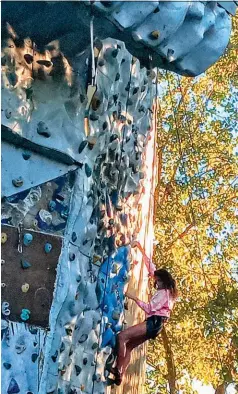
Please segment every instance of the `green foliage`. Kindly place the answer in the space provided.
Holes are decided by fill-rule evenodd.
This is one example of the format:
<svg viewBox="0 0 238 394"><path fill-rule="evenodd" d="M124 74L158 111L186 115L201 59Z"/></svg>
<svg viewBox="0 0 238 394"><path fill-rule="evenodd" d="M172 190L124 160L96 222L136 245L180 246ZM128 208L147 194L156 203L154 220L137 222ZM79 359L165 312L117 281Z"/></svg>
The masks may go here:
<svg viewBox="0 0 238 394"><path fill-rule="evenodd" d="M226 54L211 68L204 74L196 78L181 78L172 73L160 72L159 81L164 88L163 93L159 100L158 123L158 182L155 201L155 232L157 243L154 255L154 259L158 267L167 267L177 280L180 295L169 323L166 328L168 347L161 337L149 345L148 363L156 369L148 374L147 393L167 393L169 384L171 393L175 392L171 387L174 378L177 390L183 390L183 394L193 394L191 385L194 378L217 387L222 383L237 382L238 362L238 306L237 261L238 240L237 233L237 201L238 169L235 151L237 144L237 116L238 82L237 61L238 57L237 44L238 19L234 18L233 34ZM169 376L171 358L175 366L173 374ZM166 358L165 348L171 349L170 359ZM152 379L155 385L150 388Z"/></svg>

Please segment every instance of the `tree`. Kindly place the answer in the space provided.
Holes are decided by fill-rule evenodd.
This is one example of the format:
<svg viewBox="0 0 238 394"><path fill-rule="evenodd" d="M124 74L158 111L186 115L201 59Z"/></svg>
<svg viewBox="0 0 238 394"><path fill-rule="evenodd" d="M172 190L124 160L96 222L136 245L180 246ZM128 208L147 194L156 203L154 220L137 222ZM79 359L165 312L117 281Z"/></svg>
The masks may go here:
<svg viewBox="0 0 238 394"><path fill-rule="evenodd" d="M180 295L172 317L159 338L149 344L148 363L152 368L148 373L147 386L147 393L176 393L180 390L185 394L197 393L192 388L193 379L199 379L205 384L212 384L216 390L216 394L222 394L230 383L237 381L238 363L238 311L237 252L238 248L237 225L237 202L238 170L236 153L237 141L235 134L237 127L238 72L237 63L238 54L237 45L238 19L233 19L233 33L227 51L220 61L204 74L196 78L181 78L172 73L159 72L159 81L164 88L159 98L158 121L158 183L155 199L155 233L157 244L154 254L154 259L158 267L166 267L177 279Z"/></svg>

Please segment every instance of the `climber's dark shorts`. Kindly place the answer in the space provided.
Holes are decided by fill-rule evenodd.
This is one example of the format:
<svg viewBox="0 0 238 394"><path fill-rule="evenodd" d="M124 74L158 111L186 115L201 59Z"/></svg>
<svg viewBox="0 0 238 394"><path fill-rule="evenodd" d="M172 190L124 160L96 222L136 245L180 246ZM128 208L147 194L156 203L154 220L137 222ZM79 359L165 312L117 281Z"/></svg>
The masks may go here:
<svg viewBox="0 0 238 394"><path fill-rule="evenodd" d="M168 320L167 319L166 317L154 315L146 319L146 326L147 330L146 333L147 339L155 339L161 330L162 330L164 321Z"/></svg>

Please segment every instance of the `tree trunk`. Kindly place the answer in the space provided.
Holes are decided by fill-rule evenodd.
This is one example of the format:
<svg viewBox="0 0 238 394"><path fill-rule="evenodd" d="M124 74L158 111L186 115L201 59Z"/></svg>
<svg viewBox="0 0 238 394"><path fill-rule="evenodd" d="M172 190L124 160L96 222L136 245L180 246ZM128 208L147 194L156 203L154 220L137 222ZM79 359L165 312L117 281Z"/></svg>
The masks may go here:
<svg viewBox="0 0 238 394"><path fill-rule="evenodd" d="M223 382L223 383L218 386L215 391L215 394L225 394L226 390L226 385L227 387L226 383Z"/></svg>
<svg viewBox="0 0 238 394"><path fill-rule="evenodd" d="M166 355L166 359L168 374L168 380L170 392L170 394L176 394L176 371L174 363L173 353L170 344L169 339L166 332L165 328L163 327L161 334L165 351ZM216 393L219 394L223 394L221 393Z"/></svg>

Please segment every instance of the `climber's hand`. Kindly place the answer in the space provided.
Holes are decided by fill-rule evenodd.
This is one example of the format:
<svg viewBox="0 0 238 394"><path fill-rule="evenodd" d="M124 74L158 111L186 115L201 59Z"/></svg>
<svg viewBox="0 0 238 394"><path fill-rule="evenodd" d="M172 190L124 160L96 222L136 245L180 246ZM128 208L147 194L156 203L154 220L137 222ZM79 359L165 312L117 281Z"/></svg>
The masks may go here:
<svg viewBox="0 0 238 394"><path fill-rule="evenodd" d="M136 297L128 292L125 293L127 294L125 294L127 298L131 299L135 301L137 300L137 297Z"/></svg>

